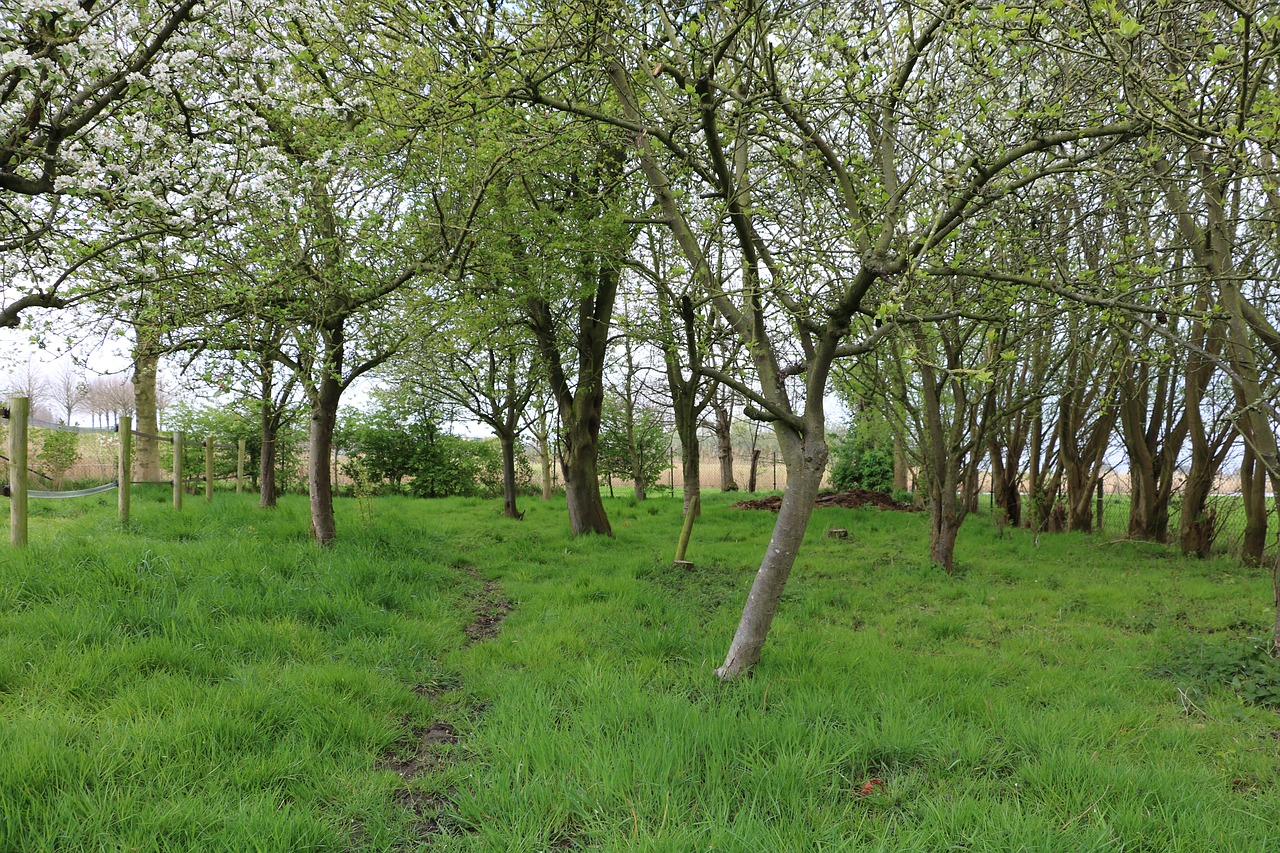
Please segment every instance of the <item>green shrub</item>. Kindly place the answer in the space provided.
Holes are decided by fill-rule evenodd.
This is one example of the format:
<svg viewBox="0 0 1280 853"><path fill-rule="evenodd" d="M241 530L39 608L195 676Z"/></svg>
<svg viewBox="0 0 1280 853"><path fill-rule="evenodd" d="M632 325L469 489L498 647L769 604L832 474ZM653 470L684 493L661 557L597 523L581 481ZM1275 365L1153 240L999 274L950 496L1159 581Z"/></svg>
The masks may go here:
<svg viewBox="0 0 1280 853"><path fill-rule="evenodd" d="M41 430L43 439L40 449L35 455L37 464L42 472L50 478L55 488L62 488L64 474L75 464L79 457L79 436L76 432L48 431Z"/></svg>
<svg viewBox="0 0 1280 853"><path fill-rule="evenodd" d="M417 417L403 422L392 412L382 409L371 413L355 413L345 418L337 432L336 441L346 457L340 464L340 470L370 494L406 493L425 498L460 496L496 498L502 492L502 463L500 442L495 439L473 440L442 432L437 424ZM527 483L532 479L532 472L522 454L517 453L517 481Z"/></svg>
<svg viewBox="0 0 1280 853"><path fill-rule="evenodd" d="M862 437L854 430L834 443L832 447L832 481L837 488L844 490L859 488L884 492L892 491L894 483L894 467L892 450L878 445Z"/></svg>

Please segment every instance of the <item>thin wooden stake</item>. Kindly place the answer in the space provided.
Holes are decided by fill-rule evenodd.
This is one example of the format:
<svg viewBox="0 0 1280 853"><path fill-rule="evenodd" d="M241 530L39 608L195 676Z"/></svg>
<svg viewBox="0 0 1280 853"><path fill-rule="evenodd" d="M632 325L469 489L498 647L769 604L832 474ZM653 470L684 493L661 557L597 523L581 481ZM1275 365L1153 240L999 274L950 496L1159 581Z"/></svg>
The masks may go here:
<svg viewBox="0 0 1280 853"><path fill-rule="evenodd" d="M246 455L246 440L242 438L238 440L237 451L236 492L239 493L243 491L244 470Z"/></svg>

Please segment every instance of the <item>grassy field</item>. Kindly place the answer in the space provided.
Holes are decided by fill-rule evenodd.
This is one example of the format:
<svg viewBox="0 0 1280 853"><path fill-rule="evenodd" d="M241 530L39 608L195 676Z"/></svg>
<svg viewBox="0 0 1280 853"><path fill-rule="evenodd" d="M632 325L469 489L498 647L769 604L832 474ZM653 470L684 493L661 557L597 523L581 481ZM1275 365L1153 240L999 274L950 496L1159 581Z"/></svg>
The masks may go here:
<svg viewBox="0 0 1280 853"><path fill-rule="evenodd" d="M961 531L956 578L927 565L925 515L820 509L755 678L728 685L714 681L774 516L734 510L710 493L690 551L691 573L669 566L679 523L679 500L609 501L616 539L570 540L562 506L529 500L523 523L502 519L491 501L340 500L338 544L320 552L308 541L305 499L288 498L276 512L258 512L249 496L190 501L178 515L162 489L136 497L133 527L121 532L108 497L34 504L28 551L0 550L0 851L552 850L891 851L992 850L1266 851L1280 849L1280 717L1240 697L1275 670L1265 662L1239 691L1217 684L1271 622L1269 576L1222 561L1187 562L1165 547L1070 535L1039 538L974 519ZM844 542L824 537L835 526L852 531Z"/></svg>

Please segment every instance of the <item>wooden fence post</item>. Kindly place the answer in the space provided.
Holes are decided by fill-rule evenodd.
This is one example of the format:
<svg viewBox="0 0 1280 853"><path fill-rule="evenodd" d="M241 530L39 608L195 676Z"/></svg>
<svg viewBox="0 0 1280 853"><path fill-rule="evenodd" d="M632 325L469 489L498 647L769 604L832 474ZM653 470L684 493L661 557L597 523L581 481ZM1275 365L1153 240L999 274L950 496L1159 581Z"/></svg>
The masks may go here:
<svg viewBox="0 0 1280 853"><path fill-rule="evenodd" d="M120 418L118 424L119 448L118 483L118 506L119 518L122 525L127 525L129 521L131 496L132 460L132 416L126 415Z"/></svg>
<svg viewBox="0 0 1280 853"><path fill-rule="evenodd" d="M205 453L205 494L206 502L212 502L213 498L214 468L214 441L212 435L206 435L204 443Z"/></svg>
<svg viewBox="0 0 1280 853"><path fill-rule="evenodd" d="M183 432L175 431L172 436L173 452L173 505L176 510L182 510L183 492Z"/></svg>
<svg viewBox="0 0 1280 853"><path fill-rule="evenodd" d="M25 547L28 543L28 425L29 401L27 397L15 396L10 399L9 447L11 542L14 547Z"/></svg>
<svg viewBox="0 0 1280 853"><path fill-rule="evenodd" d="M1103 532L1104 494L1104 478L1100 477L1096 483L1096 502L1097 528L1100 533Z"/></svg>
<svg viewBox="0 0 1280 853"><path fill-rule="evenodd" d="M237 449L236 489L238 494L243 491L243 486L244 468L246 453L246 440L242 438L238 440Z"/></svg>

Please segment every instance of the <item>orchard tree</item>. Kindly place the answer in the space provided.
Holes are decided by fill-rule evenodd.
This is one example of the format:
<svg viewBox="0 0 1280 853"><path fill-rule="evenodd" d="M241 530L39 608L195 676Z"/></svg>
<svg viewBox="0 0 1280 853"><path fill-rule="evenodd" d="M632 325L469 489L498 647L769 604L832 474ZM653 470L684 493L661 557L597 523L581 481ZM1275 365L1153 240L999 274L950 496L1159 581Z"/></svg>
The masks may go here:
<svg viewBox="0 0 1280 853"><path fill-rule="evenodd" d="M524 328L474 297L492 288L474 286L470 299L464 298L468 288L465 280L448 316L438 328L414 337L383 374L400 392L466 412L493 430L499 441L502 460L503 516L519 520L524 516L517 506L519 488L517 455L520 435L529 425L529 405L543 385L534 365L534 347Z"/></svg>
<svg viewBox="0 0 1280 853"><path fill-rule="evenodd" d="M595 7L543 19L556 31L532 39L525 57L541 42L591 58L616 99L600 103L563 84L559 63L536 51L514 95L536 104L588 117L631 134L633 156L695 277L700 294L716 307L751 357L758 383L753 388L728 376L716 376L746 399L750 414L773 421L788 474L788 493L719 676L737 678L756 664L806 529L827 463L825 395L834 360L866 353L897 323L931 322L961 310L946 304L912 316L902 306L918 277L950 274L968 246L982 244L983 211L1055 173L1080 170L1106 150L1146 130L1146 121L1119 114L1114 96L1091 63L1064 49L1075 12L1071 7L1029 10L962 3L746 2L722 5L650 4L643 16L614 5L602 22ZM706 247L711 243L730 246L738 273L727 287L715 277ZM877 316L893 321L873 331L853 318Z"/></svg>
<svg viewBox="0 0 1280 853"><path fill-rule="evenodd" d="M0 278L6 281L0 312L0 328L13 328L30 309L58 308L111 299L128 288L130 282L111 264L122 249L148 244L174 234L189 234L209 224L235 192L245 153L253 149L251 128L225 97L211 93L211 78L203 72L248 37L239 20L253 17L264 4L254 0L138 0L16 0L0 9Z"/></svg>
<svg viewBox="0 0 1280 853"><path fill-rule="evenodd" d="M369 8L319 3L305 20L282 10L264 12L254 26L265 47L248 55L227 57L228 76L239 83L228 96L252 116L262 136L264 173L254 178L271 192L257 197L217 252L197 254L197 262L236 273L189 312L180 324L212 335L222 349L236 349L246 336L257 336L246 350L265 354L294 373L310 410L308 469L312 523L316 541L324 545L335 537L332 492L333 431L342 394L357 380L382 364L401 348L411 327L402 316L432 306L438 288L462 261L484 196L508 152L486 142L482 128L454 121L446 98L450 73L443 58L431 50L443 11L414 8L408 20L388 21ZM419 97L427 89L438 94L429 104Z"/></svg>

